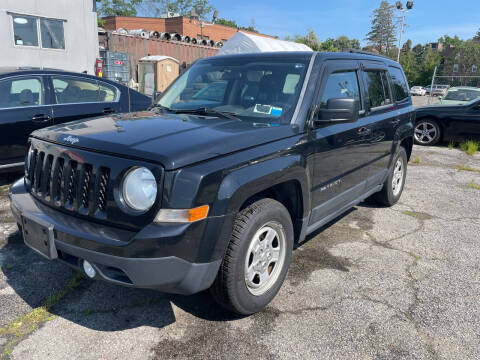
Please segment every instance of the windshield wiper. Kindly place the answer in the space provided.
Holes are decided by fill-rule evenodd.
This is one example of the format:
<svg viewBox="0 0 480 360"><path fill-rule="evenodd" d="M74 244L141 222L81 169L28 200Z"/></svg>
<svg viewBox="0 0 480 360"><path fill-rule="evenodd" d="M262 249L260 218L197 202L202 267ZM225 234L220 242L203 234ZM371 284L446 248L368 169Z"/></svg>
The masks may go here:
<svg viewBox="0 0 480 360"><path fill-rule="evenodd" d="M169 108L159 104L152 104L148 109L148 110L159 109L163 111L165 111L172 112L173 110Z"/></svg>
<svg viewBox="0 0 480 360"><path fill-rule="evenodd" d="M200 107L202 108L192 109L171 109L169 110L179 114L181 113L186 114L211 115L218 115L222 117L227 118L232 120L241 121L236 115L236 113L232 112L226 112L204 107Z"/></svg>

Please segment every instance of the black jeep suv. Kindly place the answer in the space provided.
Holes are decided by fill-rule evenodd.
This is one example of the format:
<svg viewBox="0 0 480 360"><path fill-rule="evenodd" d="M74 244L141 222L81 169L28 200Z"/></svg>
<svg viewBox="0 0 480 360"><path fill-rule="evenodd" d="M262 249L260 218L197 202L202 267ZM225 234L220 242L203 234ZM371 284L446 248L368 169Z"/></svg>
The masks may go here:
<svg viewBox="0 0 480 360"><path fill-rule="evenodd" d="M274 297L285 279L294 245L305 240L306 236L369 196L386 206L394 205L401 195L405 181L407 163L412 150L414 111L403 71L398 63L382 57L357 53L283 53L217 56L199 61L172 84L151 111L109 116L65 124L36 131L31 135L24 178L13 184L10 191L11 207L28 246L49 259L57 259L79 269L90 277L123 285L158 289L167 292L190 294L209 288L217 301L232 311L243 314L251 314L265 307Z"/></svg>

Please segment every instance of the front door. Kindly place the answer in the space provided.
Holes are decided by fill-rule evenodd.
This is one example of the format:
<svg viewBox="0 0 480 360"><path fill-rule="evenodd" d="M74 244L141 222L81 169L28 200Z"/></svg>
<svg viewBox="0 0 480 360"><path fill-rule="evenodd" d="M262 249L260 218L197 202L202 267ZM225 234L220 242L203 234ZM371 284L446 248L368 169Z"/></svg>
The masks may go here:
<svg viewBox="0 0 480 360"><path fill-rule="evenodd" d="M44 82L43 76L14 76L0 81L0 167L6 167L23 164L27 149L27 141L30 134L33 131L53 124L52 115L52 106L47 104Z"/></svg>
<svg viewBox="0 0 480 360"><path fill-rule="evenodd" d="M361 107L358 121L351 123L328 123L315 126L311 133L312 140L314 144L314 178L312 182L312 202L313 208L309 223L309 230L314 229L327 218L359 197L365 192L365 186L368 175L368 164L372 157L370 146L371 130L364 116L364 109L360 78L360 65L356 60L347 61L326 61L323 72L317 104L318 108L326 108L329 99L342 98L352 98L360 101Z"/></svg>
<svg viewBox="0 0 480 360"><path fill-rule="evenodd" d="M464 108L456 112L450 119L449 132L454 136L452 137L460 139L480 138L480 100L470 105L465 105Z"/></svg>

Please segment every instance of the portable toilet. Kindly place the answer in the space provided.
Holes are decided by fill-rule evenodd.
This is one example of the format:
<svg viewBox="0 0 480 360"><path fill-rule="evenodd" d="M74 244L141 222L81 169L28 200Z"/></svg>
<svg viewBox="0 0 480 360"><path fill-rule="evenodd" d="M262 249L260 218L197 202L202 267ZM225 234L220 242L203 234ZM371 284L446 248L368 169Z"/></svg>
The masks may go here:
<svg viewBox="0 0 480 360"><path fill-rule="evenodd" d="M141 58L138 64L138 74L139 90L146 95L150 96L159 91L163 92L179 75L180 65L177 59L167 56L154 55Z"/></svg>

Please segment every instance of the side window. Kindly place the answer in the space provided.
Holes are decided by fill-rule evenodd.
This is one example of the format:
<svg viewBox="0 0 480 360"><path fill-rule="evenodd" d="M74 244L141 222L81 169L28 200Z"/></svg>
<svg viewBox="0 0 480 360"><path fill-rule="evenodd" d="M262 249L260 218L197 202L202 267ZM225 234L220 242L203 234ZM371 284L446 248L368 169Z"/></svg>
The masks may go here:
<svg viewBox="0 0 480 360"><path fill-rule="evenodd" d="M74 77L60 76L53 76L52 80L57 104L70 104L75 103L98 102L100 101L100 95L98 82L94 80L82 79Z"/></svg>
<svg viewBox="0 0 480 360"><path fill-rule="evenodd" d="M38 47L37 21L38 20L34 17L19 15L12 15L13 22L14 40L15 45L24 46L33 46Z"/></svg>
<svg viewBox="0 0 480 360"><path fill-rule="evenodd" d="M409 97L409 94L408 85L406 82L405 78L401 69L393 67L389 67L389 71L392 79L394 96L394 100L398 102L404 100Z"/></svg>
<svg viewBox="0 0 480 360"><path fill-rule="evenodd" d="M43 84L41 78L37 77L23 77L18 79L7 79L0 82L0 108L9 108L42 105L44 104L43 91Z"/></svg>
<svg viewBox="0 0 480 360"><path fill-rule="evenodd" d="M117 90L113 87L107 84L99 82L99 101L102 102L113 102L116 100L117 96Z"/></svg>
<svg viewBox="0 0 480 360"><path fill-rule="evenodd" d="M42 48L59 49L65 49L64 38L64 33L63 22L62 20L44 19L40 19L40 24L42 44Z"/></svg>
<svg viewBox="0 0 480 360"><path fill-rule="evenodd" d="M329 75L324 92L323 93L320 104L320 108L327 108L327 104L329 99L341 98L348 98L360 100L360 94L358 81L357 74L355 70L349 70L343 71L335 72Z"/></svg>
<svg viewBox="0 0 480 360"><path fill-rule="evenodd" d="M366 80L368 92L370 100L370 107L373 108L391 104L392 102L386 74L386 71L382 70L366 70Z"/></svg>

